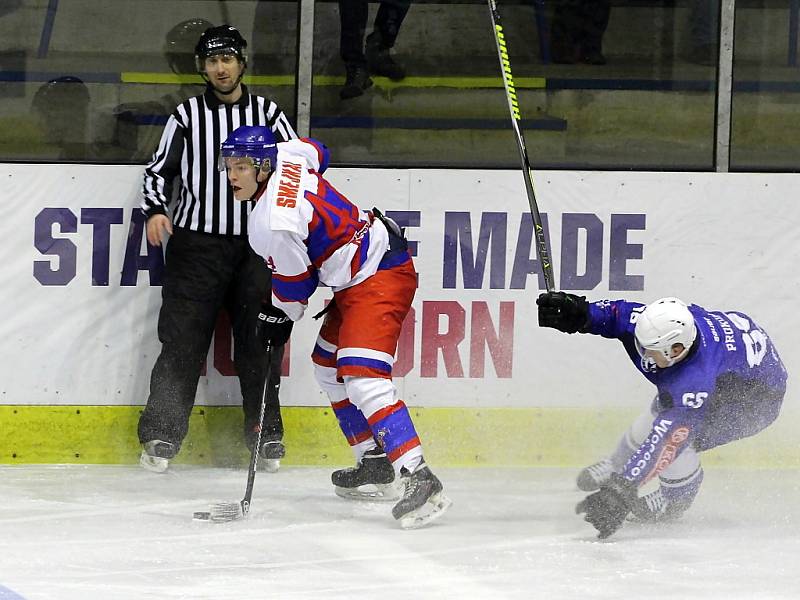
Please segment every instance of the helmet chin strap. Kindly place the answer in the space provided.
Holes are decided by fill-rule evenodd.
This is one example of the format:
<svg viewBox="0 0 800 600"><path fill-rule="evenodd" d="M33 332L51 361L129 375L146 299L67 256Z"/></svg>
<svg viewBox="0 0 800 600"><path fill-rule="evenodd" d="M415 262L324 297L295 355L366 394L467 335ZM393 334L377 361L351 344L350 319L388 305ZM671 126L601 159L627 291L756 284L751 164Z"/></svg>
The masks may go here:
<svg viewBox="0 0 800 600"><path fill-rule="evenodd" d="M270 178L269 176L262 182L258 182L256 190L253 194L249 200L252 201L258 201L264 190L266 188ZM271 177L271 172L270 175Z"/></svg>

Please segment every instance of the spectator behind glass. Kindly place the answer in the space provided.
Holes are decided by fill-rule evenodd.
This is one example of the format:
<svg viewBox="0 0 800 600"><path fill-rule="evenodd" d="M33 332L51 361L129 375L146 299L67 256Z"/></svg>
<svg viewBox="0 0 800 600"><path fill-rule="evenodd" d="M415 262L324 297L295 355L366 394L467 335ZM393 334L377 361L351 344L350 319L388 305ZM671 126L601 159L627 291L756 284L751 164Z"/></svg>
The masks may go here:
<svg viewBox="0 0 800 600"><path fill-rule="evenodd" d="M405 78L405 70L393 60L389 51L394 45L401 25L409 9L411 0L381 0L373 26L373 31L367 36L365 49L364 36L368 19L369 5L367 0L339 0L339 6L341 27L340 54L346 69L346 83L340 91L340 99L349 99L359 96L373 84L369 74L387 77L395 82Z"/></svg>
<svg viewBox="0 0 800 600"><path fill-rule="evenodd" d="M39 119L44 142L58 148L59 152L54 158L67 161L79 161L89 158L89 148L87 142L87 122L90 97L88 89L81 79L73 76L64 76L49 80L37 90L32 102L32 111Z"/></svg>
<svg viewBox="0 0 800 600"><path fill-rule="evenodd" d="M602 52L602 39L608 24L610 13L610 0L560 0L556 8L551 29L551 58L554 63L565 64L583 63L595 65L604 65L607 61Z"/></svg>

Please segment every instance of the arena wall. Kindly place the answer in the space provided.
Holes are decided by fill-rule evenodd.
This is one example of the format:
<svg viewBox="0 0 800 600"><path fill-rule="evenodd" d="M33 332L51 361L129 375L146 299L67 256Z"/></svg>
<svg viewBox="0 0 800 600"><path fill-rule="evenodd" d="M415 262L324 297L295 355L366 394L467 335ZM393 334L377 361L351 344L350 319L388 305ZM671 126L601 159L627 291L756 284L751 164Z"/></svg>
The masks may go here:
<svg viewBox="0 0 800 600"><path fill-rule="evenodd" d="M439 464L576 466L608 450L631 419L649 403L655 389L637 375L618 342L586 335L567 335L537 328L535 300L542 286L522 177L519 171L331 169L330 180L364 209L378 205L406 227L419 274L419 290L398 351L395 369L400 396L411 406L429 458ZM128 166L0 164L3 187L3 343L0 349L0 463L132 463L137 459L136 419L147 397L150 371L159 350L156 328L163 263L161 251L147 247L138 208L142 167ZM773 338L791 375L783 415L768 432L710 453L706 464L798 467L795 427L800 421L792 378L800 361L799 277L800 215L796 203L796 174L536 172L536 188L554 259L557 287L595 299L623 298L645 302L670 294L715 309L739 309L751 315ZM284 367L283 402L289 465L349 463L350 456L326 401L314 381L309 357L318 324L309 317L297 323ZM244 464L240 399L231 359L230 330L221 316L180 461L197 464ZM321 308L331 291L320 289L308 309L309 316Z"/></svg>

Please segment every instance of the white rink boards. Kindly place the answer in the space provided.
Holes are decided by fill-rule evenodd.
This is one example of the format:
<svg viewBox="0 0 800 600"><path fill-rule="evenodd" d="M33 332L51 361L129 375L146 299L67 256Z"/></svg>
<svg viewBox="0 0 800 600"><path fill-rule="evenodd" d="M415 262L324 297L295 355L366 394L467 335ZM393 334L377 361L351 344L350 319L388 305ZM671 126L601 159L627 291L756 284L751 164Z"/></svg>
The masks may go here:
<svg viewBox="0 0 800 600"><path fill-rule="evenodd" d="M651 390L626 362L620 346L597 338L564 335L536 327L535 300L541 287L522 177L518 171L340 169L328 173L332 182L364 209L377 204L405 225L420 276L413 318L400 345L395 372L402 397L411 405L427 407L593 407L607 405L639 407ZM156 317L160 303L159 270L147 261L160 260L154 251L148 255L138 212L141 166L0 165L4 205L15 206L0 223L6 283L1 301L4 315L14 315L0 324L4 342L0 351L1 405L139 405L145 402L150 370L157 354ZM800 222L796 200L797 174L566 172L535 173L539 205L548 229L557 287L596 299L613 298L647 301L670 294L715 309L737 309L751 314L774 339L791 374L800 369L799 279L796 275ZM284 405L321 406L328 404L314 382L309 358L319 324L307 317L296 326L282 396ZM215 341L198 394L199 405L239 405L238 383L231 371L229 338ZM331 292L319 290L308 311L316 312Z"/></svg>

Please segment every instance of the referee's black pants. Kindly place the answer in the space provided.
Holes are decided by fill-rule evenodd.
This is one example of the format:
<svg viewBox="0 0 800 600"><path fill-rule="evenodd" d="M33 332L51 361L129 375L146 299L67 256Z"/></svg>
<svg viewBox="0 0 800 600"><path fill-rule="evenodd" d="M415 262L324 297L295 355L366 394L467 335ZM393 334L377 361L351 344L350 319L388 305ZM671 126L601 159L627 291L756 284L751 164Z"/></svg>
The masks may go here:
<svg viewBox="0 0 800 600"><path fill-rule="evenodd" d="M194 403L199 378L209 347L219 310L224 306L230 317L234 341L234 364L238 373L243 401L245 437L258 423L267 359L265 350L255 334L257 315L263 300L269 298L271 282L264 260L251 249L247 239L200 233L176 227L167 245L161 307L158 323L158 335L163 347L151 374L149 398L139 420L138 435L142 443L156 439L173 443L179 448L188 430L189 417ZM262 435L283 436L283 428L279 406L280 369L284 347L273 349L271 377L269 382Z"/></svg>

